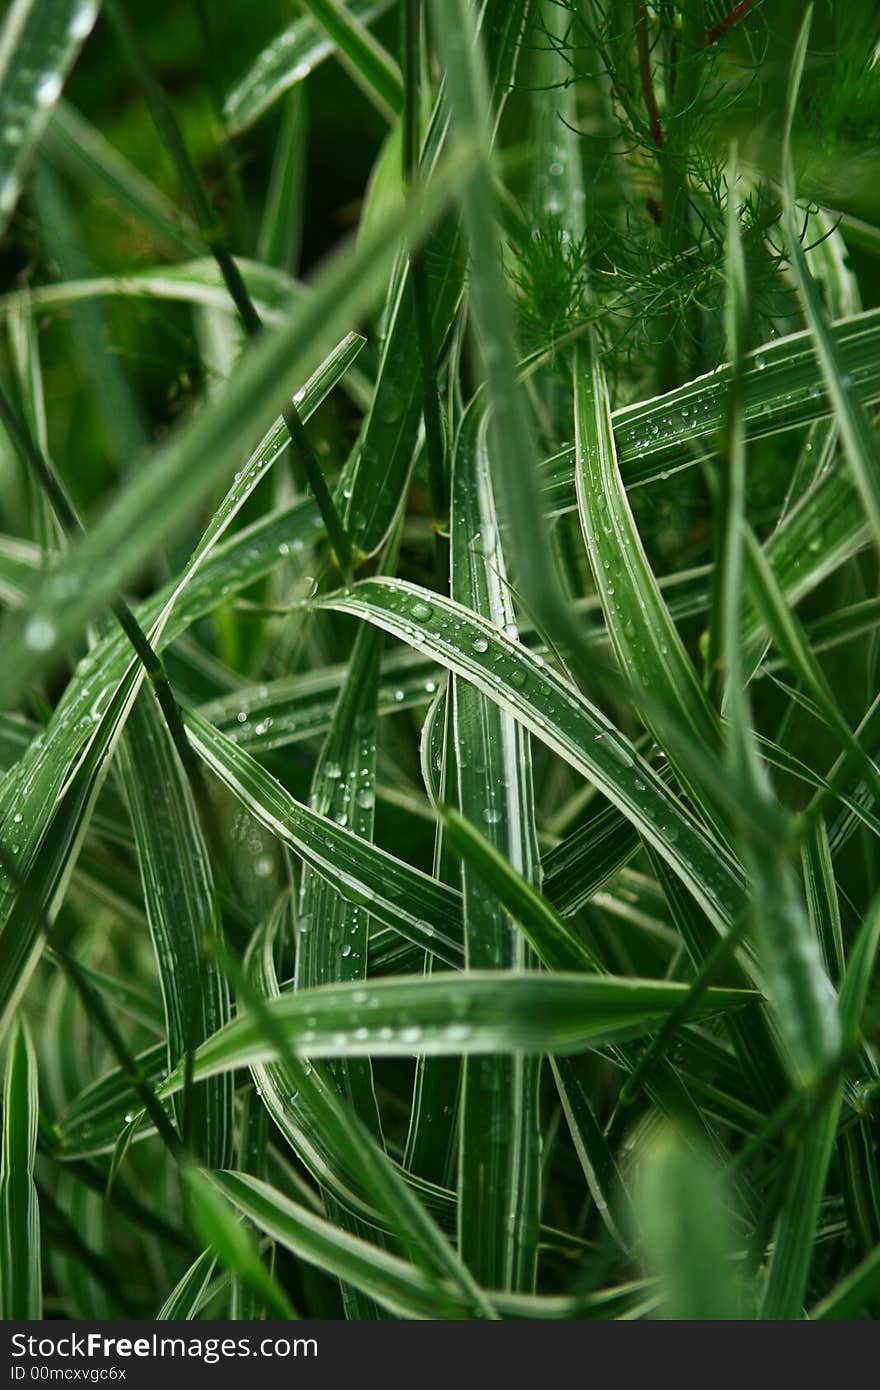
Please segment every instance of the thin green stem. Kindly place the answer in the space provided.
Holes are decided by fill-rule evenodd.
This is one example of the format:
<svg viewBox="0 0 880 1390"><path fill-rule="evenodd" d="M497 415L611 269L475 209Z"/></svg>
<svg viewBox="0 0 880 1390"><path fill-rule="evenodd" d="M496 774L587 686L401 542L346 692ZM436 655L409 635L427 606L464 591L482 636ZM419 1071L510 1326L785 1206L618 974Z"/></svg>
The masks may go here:
<svg viewBox="0 0 880 1390"><path fill-rule="evenodd" d="M421 249L412 252L410 258L410 275L420 356L425 439L429 470L429 482L435 528L445 530L448 525L449 502L444 428L436 375L436 355L431 324L427 270L424 253ZM403 136L403 175L406 191L409 196L418 173L420 148L420 109L419 105L420 67L421 0L403 0L403 65L404 87Z"/></svg>
<svg viewBox="0 0 880 1390"><path fill-rule="evenodd" d="M190 203L194 217L208 248L213 256L248 337L254 340L262 330L262 321L237 264L226 244L221 225L210 203L202 182L191 160L181 131L122 0L109 0L109 7L131 66L144 91L154 123L174 162ZM352 554L350 542L299 413L291 401L283 412L293 446L322 515L330 543L340 569L345 574L351 570Z"/></svg>

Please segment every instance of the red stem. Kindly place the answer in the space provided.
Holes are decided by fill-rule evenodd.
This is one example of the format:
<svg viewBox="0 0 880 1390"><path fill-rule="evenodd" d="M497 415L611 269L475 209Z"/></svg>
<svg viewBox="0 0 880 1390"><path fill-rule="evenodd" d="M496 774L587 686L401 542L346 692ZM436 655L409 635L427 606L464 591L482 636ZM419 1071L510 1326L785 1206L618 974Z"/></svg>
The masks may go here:
<svg viewBox="0 0 880 1390"><path fill-rule="evenodd" d="M722 20L706 31L706 42L707 46L717 42L734 25L745 15L755 2L755 0L741 0Z"/></svg>
<svg viewBox="0 0 880 1390"><path fill-rule="evenodd" d="M637 0L636 10L637 38L637 45L642 91L650 123L653 138L658 149L662 149L664 142L658 107L654 93L651 69L646 7L643 0Z"/></svg>

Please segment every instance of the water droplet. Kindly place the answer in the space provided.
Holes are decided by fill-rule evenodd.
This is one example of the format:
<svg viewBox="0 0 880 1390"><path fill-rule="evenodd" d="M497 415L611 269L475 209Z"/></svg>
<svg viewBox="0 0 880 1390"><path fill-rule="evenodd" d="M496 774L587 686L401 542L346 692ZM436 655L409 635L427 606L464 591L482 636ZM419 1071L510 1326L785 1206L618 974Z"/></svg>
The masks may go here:
<svg viewBox="0 0 880 1390"><path fill-rule="evenodd" d="M368 809L374 806L375 802L375 795L372 789L367 786L358 790L355 796L356 803L364 809Z"/></svg>
<svg viewBox="0 0 880 1390"><path fill-rule="evenodd" d="M483 636L475 636L472 641L472 646L473 650L479 653L485 653L488 649L489 643Z"/></svg>
<svg viewBox="0 0 880 1390"><path fill-rule="evenodd" d="M410 606L410 614L416 621L423 622L429 622L433 616L433 610L429 604L421 600L417 600Z"/></svg>
<svg viewBox="0 0 880 1390"><path fill-rule="evenodd" d="M33 651L41 652L50 650L56 641L56 631L54 626L48 618L39 614L34 614L27 623L24 632L24 642Z"/></svg>
<svg viewBox="0 0 880 1390"><path fill-rule="evenodd" d="M62 80L60 74L56 72L48 72L41 77L35 89L35 98L38 105L44 107L52 106L57 100L62 88Z"/></svg>
<svg viewBox="0 0 880 1390"><path fill-rule="evenodd" d="M68 36L73 39L84 39L89 33L96 19L98 7L94 0L84 0L84 3L77 8L71 18L68 28Z"/></svg>

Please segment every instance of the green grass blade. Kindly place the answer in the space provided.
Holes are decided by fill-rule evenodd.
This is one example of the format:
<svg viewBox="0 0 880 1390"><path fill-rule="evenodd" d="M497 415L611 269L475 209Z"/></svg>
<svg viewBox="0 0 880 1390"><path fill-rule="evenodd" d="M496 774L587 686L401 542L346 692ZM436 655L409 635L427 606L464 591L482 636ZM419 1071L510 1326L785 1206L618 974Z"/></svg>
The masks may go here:
<svg viewBox="0 0 880 1390"><path fill-rule="evenodd" d="M852 1320L872 1304L880 1290L880 1247L878 1247L837 1284L834 1289L811 1310L810 1317L815 1320Z"/></svg>
<svg viewBox="0 0 880 1390"><path fill-rule="evenodd" d="M411 268L402 262L391 284L383 345L374 398L355 451L350 496L347 500L346 525L356 546L368 556L377 552L389 533L403 501L418 442L423 402L419 338ZM465 257L456 221L450 216L437 227L423 249L431 341L438 349L448 337L464 287ZM490 49L494 111L499 114L514 78L523 34L524 8L521 0L488 0L481 13L480 24ZM432 177L445 148L448 122L443 101L436 102L421 151L421 172Z"/></svg>
<svg viewBox="0 0 880 1390"><path fill-rule="evenodd" d="M259 259L264 263L292 272L298 264L304 217L308 114L304 91L301 87L287 97L278 136L260 229L258 244Z"/></svg>
<svg viewBox="0 0 880 1390"><path fill-rule="evenodd" d="M196 1258L169 1294L156 1314L156 1320L183 1321L197 1318L216 1267L216 1258L212 1250L206 1250Z"/></svg>
<svg viewBox="0 0 880 1390"><path fill-rule="evenodd" d="M791 134L812 18L812 6L808 6L803 20L792 59L783 147L783 217L790 260L807 322L815 338L816 349L826 389L838 423L844 451L871 527L875 543L880 542L880 487L876 435L839 353L828 325L818 289L812 277L801 245L796 206L796 186L791 154Z"/></svg>
<svg viewBox="0 0 880 1390"><path fill-rule="evenodd" d="M193 712L186 714L187 732L197 753L217 776L263 825L290 847L338 890L351 904L368 910L376 919L455 965L461 961L459 896L416 869L366 841L349 829L299 803L269 774L255 760Z"/></svg>
<svg viewBox="0 0 880 1390"><path fill-rule="evenodd" d="M95 22L99 9L99 0L14 0L0 32L0 126L4 133L0 158L0 234L4 231L15 206L29 162L61 93L64 82Z"/></svg>
<svg viewBox="0 0 880 1390"><path fill-rule="evenodd" d="M501 855L495 846L468 820L452 808L442 808L441 814L450 847L472 870L484 893L488 890L491 899L503 905L520 927L541 962L550 969L567 970L595 970L598 964L589 949L541 893Z"/></svg>
<svg viewBox="0 0 880 1390"><path fill-rule="evenodd" d="M650 710L656 701L667 719L708 749L721 749L720 726L671 618L653 574L624 489L617 462L607 386L596 340L591 337L574 355L574 389L576 444L576 488L579 516L608 630L623 672L638 691L648 692L650 700L645 716L650 725ZM662 745L662 730L653 729Z"/></svg>
<svg viewBox="0 0 880 1390"><path fill-rule="evenodd" d="M98 764L117 736L129 704L134 697L143 674L130 668L127 639L121 634L103 639L85 660L47 735L36 738L12 778L0 790L0 805L8 844L24 871L41 844L59 791L76 765L77 758L91 740L91 758ZM267 438L232 485L181 577L160 596L163 601L138 612L138 620L147 622L154 640L160 645L194 618L197 610L186 611L186 603L200 593L210 609L230 590L230 553L213 555L219 541L264 470L283 447L278 426ZM39 949L36 924L26 908L16 908L16 898L7 885L2 900L2 924L7 972L0 975L0 1008L9 1010L33 966ZM303 388L303 409L307 412L316 407L358 350L361 340L349 334ZM262 561L274 564L297 543L296 524L287 523L265 548ZM231 544L233 552L240 548L259 571L260 554L246 531ZM109 699L115 682L127 682L127 695L118 708ZM67 860L72 864L81 834L73 828ZM297 513L309 528L315 525L308 507ZM212 557L224 578L219 582L211 573ZM239 573L242 587L259 574ZM262 528L272 536L272 521ZM100 731L93 739L95 723L100 721ZM18 913L10 923L9 912Z"/></svg>
<svg viewBox="0 0 880 1390"><path fill-rule="evenodd" d="M490 698L504 705L530 730L602 791L666 860L717 922L733 920L738 912L743 890L740 875L723 850L710 840L626 739L581 695L540 658L466 609L405 581L378 579L365 581L317 603L375 622L394 636L433 654L440 663L472 682Z"/></svg>
<svg viewBox="0 0 880 1390"><path fill-rule="evenodd" d="M372 841L375 801L376 717L381 633L361 628L355 640L346 679L333 715L331 726L314 771L310 799L311 809L346 826L366 841ZM346 901L326 878L305 866L301 880L297 926L296 987L307 988L332 982L367 978L369 917L364 908ZM369 1059L355 1059L333 1063L328 1069L330 1080L381 1142L381 1125ZM349 1286L343 1286L342 1295L347 1317L355 1321L379 1316L375 1305ZM357 1220L325 1194L327 1215L353 1234L364 1234Z"/></svg>
<svg viewBox="0 0 880 1390"><path fill-rule="evenodd" d="M291 1320L296 1318L294 1309L261 1260L251 1233L223 1198L208 1174L197 1169L187 1169L186 1187L193 1223L198 1233L221 1264L253 1290L256 1295L282 1319Z"/></svg>
<svg viewBox="0 0 880 1390"><path fill-rule="evenodd" d="M840 1041L834 992L827 976L785 850L784 830L768 854L766 818L779 812L754 736L741 644L746 515L746 444L743 414L742 353L749 313L739 215L736 162L731 169L728 216L726 331L732 366L728 429L729 458L717 584L717 598L710 635L710 657L724 661L727 763L731 779L740 788L740 803L736 810L736 826L749 876L757 951L778 1028L786 1043L788 1064L797 1083L809 1084L835 1056Z"/></svg>
<svg viewBox="0 0 880 1390"><path fill-rule="evenodd" d="M693 1150L683 1138L668 1132L653 1137L641 1159L637 1201L649 1267L662 1278L663 1298L657 1316L681 1320L735 1320L742 1314L733 1263L734 1243L727 1198L710 1157Z"/></svg>
<svg viewBox="0 0 880 1390"><path fill-rule="evenodd" d="M140 1106L130 1079L116 1067L88 1085L72 1100L59 1117L54 1128L54 1136L60 1151L67 1159L111 1152L124 1125L129 1124ZM154 1088L162 1079L168 1068L167 1045L163 1039L135 1058L142 1075ZM153 1131L145 1120L134 1136L138 1142Z"/></svg>
<svg viewBox="0 0 880 1390"><path fill-rule="evenodd" d="M843 1086L840 1079L832 1078L830 1094L817 1097L819 1112L811 1116L805 1133L793 1156L792 1170L775 1234L773 1249L761 1306L761 1315L769 1320L794 1319L801 1317L809 1270L814 1251L821 1200L825 1189L834 1146L843 1097ZM840 1021L845 1046L850 1048L858 1037L868 990L880 943L880 901L875 901L850 955L840 995Z"/></svg>
<svg viewBox="0 0 880 1390"><path fill-rule="evenodd" d="M423 1318L462 1316L466 1311L448 1292L444 1298L414 1265L342 1231L307 1209L292 1202L277 1190L245 1174L219 1171L206 1176L218 1192L260 1229L299 1257L359 1288L378 1301L396 1317Z"/></svg>
<svg viewBox="0 0 880 1390"><path fill-rule="evenodd" d="M540 1189L538 1109L539 1065L524 1059L479 1058L465 1060L462 1077L458 1191L459 1246L480 1284L507 1290L535 1290ZM509 714L465 681L455 677L452 684L454 757L457 765L458 796L464 822L479 820L495 855L510 860L526 883L536 883L539 868L529 736ZM515 619L507 586L490 475L484 416L474 407L464 417L455 446L452 485L451 548L451 595L498 629L510 631ZM464 858L462 880L465 969L527 968L531 960L501 900L486 893L483 881Z"/></svg>
<svg viewBox="0 0 880 1390"><path fill-rule="evenodd" d="M287 91L302 81L334 52L332 37L321 28L313 16L306 14L301 16L272 40L228 95L224 105L224 118L231 133L238 134L247 129ZM390 8L395 0L349 0L350 17L363 25L371 22Z"/></svg>
<svg viewBox="0 0 880 1390"><path fill-rule="evenodd" d="M320 360L329 343L374 299L383 273L390 265L400 232L425 230L448 195L453 168L447 164L420 200L417 213L397 218L355 249L339 253L322 271L312 293L242 358L224 392L214 398L157 452L149 465L130 480L88 535L70 550L69 557L34 594L29 616L9 638L8 679L0 679L0 705L14 699L38 670L46 667L62 642L80 629L139 569L162 541L171 536L218 478L235 467L250 449L254 419L271 419L283 408L292 382L305 376ZM460 154L455 172L463 168Z"/></svg>
<svg viewBox="0 0 880 1390"><path fill-rule="evenodd" d="M334 45L338 56L346 67L356 78L371 101L390 119L400 114L403 106L403 84L398 65L354 13L338 0L303 0L304 5Z"/></svg>
<svg viewBox="0 0 880 1390"><path fill-rule="evenodd" d="M435 1055L473 1055L504 1052L577 1052L652 1030L688 991L682 984L624 978L508 971L473 972L378 979L363 984L327 986L281 995L266 1006L282 1028L292 1051L313 1057ZM266 1038L257 1018L244 1012L198 1049L193 1075L197 1079L276 1056L278 1050ZM710 1013L745 1004L755 997L750 991L707 989L700 1002L700 1012ZM161 1096L172 1095L183 1086L184 1073L180 1065L160 1088Z"/></svg>
<svg viewBox="0 0 880 1390"><path fill-rule="evenodd" d="M309 738L324 736L329 732L337 700L348 669L345 664L315 669L250 686L245 685L200 706L199 713L222 732L256 755L269 752ZM384 656L380 668L376 707L379 717L428 704L435 697L440 679L434 662L410 651L397 651Z"/></svg>
<svg viewBox="0 0 880 1390"><path fill-rule="evenodd" d="M38 1114L38 1081L36 1057L30 1035L23 1023L19 1022L10 1038L6 1062L3 1102L2 1150L0 1154L0 1214L2 1218L2 1237L0 1241L0 1313L4 1319L40 1319L42 1315L42 1295L39 1209L34 1177Z"/></svg>
<svg viewBox="0 0 880 1390"><path fill-rule="evenodd" d="M717 453L720 434L724 428L732 367L728 363L663 395L616 408L611 414L622 478L628 488L666 479L679 470L692 467ZM834 407L827 393L811 330L802 330L773 340L744 354L742 384L744 425L748 442L800 428L832 415ZM880 369L877 364L880 341L880 310L868 310L829 328L844 368L866 406L880 400ZM575 447L571 445L541 463L542 488L545 499L561 511L576 506L574 487Z"/></svg>
<svg viewBox="0 0 880 1390"><path fill-rule="evenodd" d="M148 920L162 988L166 1018L169 1068L231 1017L231 1003L224 976L205 956L220 928L213 874L193 792L151 691L144 689L129 715L122 747L121 771L134 829ZM228 1084L197 1089L188 1099L189 1111L180 1117L184 1132L191 1135L195 1153L210 1166L224 1166L232 1154L233 1088Z"/></svg>
<svg viewBox="0 0 880 1390"><path fill-rule="evenodd" d="M626 1191L612 1150L595 1116L592 1103L574 1062L570 1058L556 1057L550 1061L565 1119L592 1198L610 1235L622 1248L626 1248L627 1238L620 1230L615 1215L618 1209L627 1205Z"/></svg>
<svg viewBox="0 0 880 1390"><path fill-rule="evenodd" d="M491 112L489 86L481 40L472 8L465 0L434 0L433 11L437 45L446 69L446 95L452 126L459 139L475 144L480 161L461 187L461 200L471 262L469 312L483 361L503 516L519 565L515 578L536 624L568 653L579 653L579 640L575 624L571 622L548 533L541 523L542 511L535 467L538 455L523 392L517 379L513 316L502 264L491 152Z"/></svg>
<svg viewBox="0 0 880 1390"><path fill-rule="evenodd" d="M178 207L108 142L99 130L77 109L62 98L57 105L44 137L44 148L50 160L90 193L99 197L111 208L124 208L145 227L177 250L191 256L200 254L202 247L196 228L186 213Z"/></svg>

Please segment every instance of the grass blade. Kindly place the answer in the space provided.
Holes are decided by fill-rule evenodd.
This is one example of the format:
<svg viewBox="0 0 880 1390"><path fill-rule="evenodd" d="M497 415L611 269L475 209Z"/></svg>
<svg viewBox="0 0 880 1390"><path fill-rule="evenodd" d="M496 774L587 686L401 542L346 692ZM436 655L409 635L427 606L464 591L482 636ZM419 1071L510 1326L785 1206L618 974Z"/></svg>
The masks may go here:
<svg viewBox="0 0 880 1390"><path fill-rule="evenodd" d="M433 1055L475 1055L500 1052L576 1052L651 1030L688 992L682 984L622 978L507 971L473 971L460 974L435 973L430 976L390 977L363 984L337 985L280 995L265 1006L282 1027L291 1050L311 1057ZM241 1014L198 1049L193 1076L198 1079L278 1055L251 1013ZM744 1004L754 997L749 991L710 989L701 996L700 1011L709 1013ZM185 1073L179 1065L158 1091L166 1097L182 1088Z"/></svg>
<svg viewBox="0 0 880 1390"><path fill-rule="evenodd" d="M397 64L354 13L338 0L304 0L305 6L335 46L339 58L357 79L365 92L383 114L390 119L400 114L403 106L403 83Z"/></svg>
<svg viewBox="0 0 880 1390"><path fill-rule="evenodd" d="M540 1071L535 1061L515 1057L466 1059L462 1075L458 1193L459 1246L480 1284L510 1291L535 1290L540 1192L538 1091ZM539 869L530 748L527 734L507 712L457 676L452 682L454 755L457 766L458 798L464 820L481 820L493 851L511 862L527 883L535 883ZM463 418L455 448L452 485L451 595L498 629L510 631L514 618L500 547L487 450L485 418L473 407ZM527 968L531 961L502 901L486 894L484 883L465 858L462 865L465 970Z"/></svg>
<svg viewBox="0 0 880 1390"><path fill-rule="evenodd" d="M0 1155L0 1213L2 1217L2 1239L0 1243L0 1309L3 1319L40 1319L42 1315L39 1206L33 1177L38 1121L38 1085L36 1057L30 1035L23 1023L19 1021L11 1037L7 1054L3 1104L2 1151Z"/></svg>
<svg viewBox="0 0 880 1390"><path fill-rule="evenodd" d="M530 730L602 791L653 845L716 921L733 921L743 894L740 876L723 850L707 837L667 789L659 777L603 715L540 658L463 607L401 580L365 580L317 603L359 616L384 628L394 636L432 653L446 667L471 681L491 699L506 706Z"/></svg>
<svg viewBox="0 0 880 1390"><path fill-rule="evenodd" d="M432 179L430 191L420 201L418 214L395 218L349 254L340 254L325 268L312 294L276 329L267 333L243 358L223 394L217 396L162 448L149 466L134 476L89 534L71 550L68 558L33 595L29 616L10 637L6 681L0 673L0 705L14 699L37 670L45 668L61 643L79 630L136 573L161 541L169 536L219 477L248 453L255 418L273 418L283 406L291 383L314 367L338 331L374 299L381 274L389 266L399 231L426 227L447 195L451 168L447 172Z"/></svg>
<svg viewBox="0 0 880 1390"><path fill-rule="evenodd" d="M206 956L220 927L212 870L190 783L180 762L151 691L145 689L135 703L127 722L121 767L135 835L147 913L161 983L166 1019L169 1069L230 1018L231 1004L224 977ZM183 1132L190 1136L196 1154L211 1166L224 1166L232 1152L233 1095L230 1081L196 1090L188 1099L187 1113L180 1116Z"/></svg>
<svg viewBox="0 0 880 1390"><path fill-rule="evenodd" d="M100 0L14 0L0 32L0 125L4 132L0 156L0 235L4 231L15 206L29 162L61 93L64 82L97 18Z"/></svg>
<svg viewBox="0 0 880 1390"><path fill-rule="evenodd" d="M299 83L334 51L332 39L328 32L322 29L314 17L307 14L299 17L267 46L225 99L223 115L231 134L241 134L272 106L283 94ZM352 18L364 26L390 9L395 0L350 0L349 11Z"/></svg>

